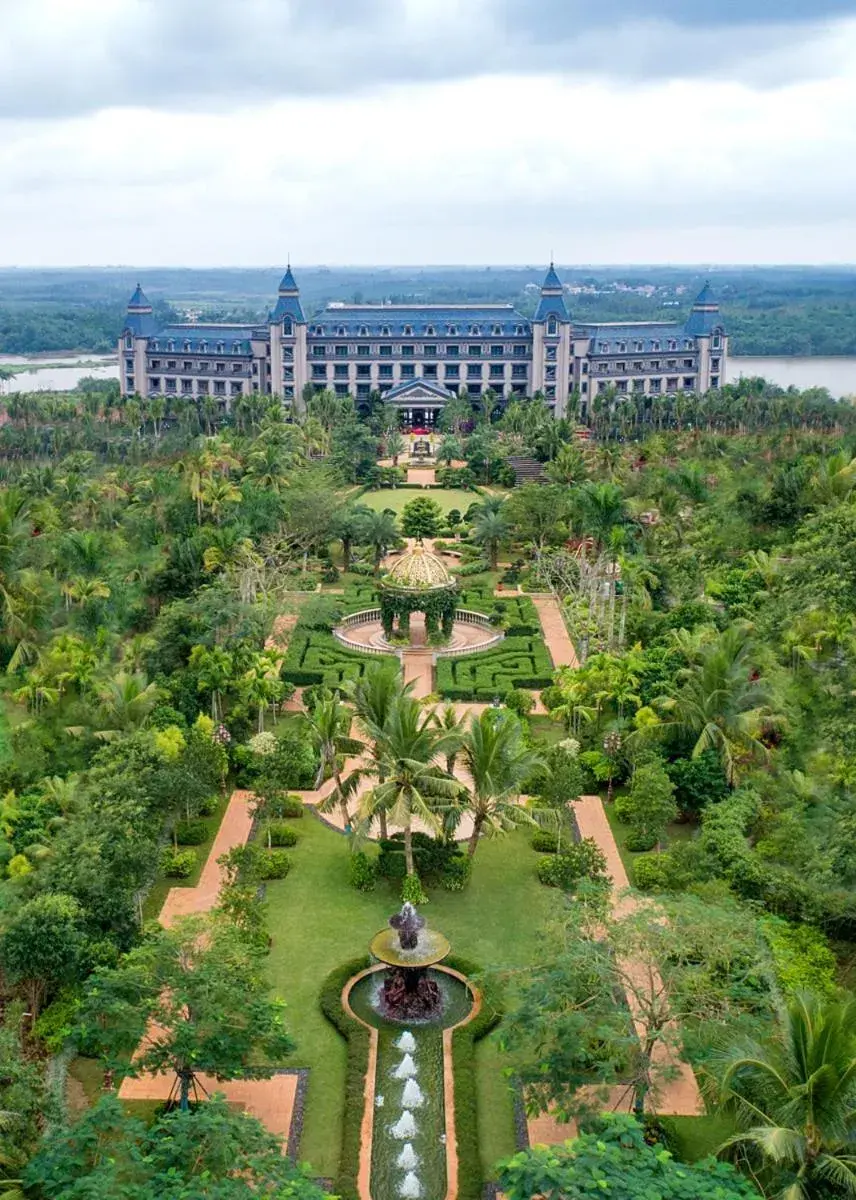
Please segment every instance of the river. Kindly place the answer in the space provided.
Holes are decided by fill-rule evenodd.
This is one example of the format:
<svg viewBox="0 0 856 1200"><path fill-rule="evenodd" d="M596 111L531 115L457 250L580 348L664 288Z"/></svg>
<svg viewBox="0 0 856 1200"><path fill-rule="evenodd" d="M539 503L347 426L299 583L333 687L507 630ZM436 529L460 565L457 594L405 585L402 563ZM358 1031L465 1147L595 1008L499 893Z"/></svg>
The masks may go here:
<svg viewBox="0 0 856 1200"><path fill-rule="evenodd" d="M762 357L732 356L728 360L726 382L734 382L742 376L761 376L783 387L794 386L799 388L826 387L834 398L856 394L856 356L825 357L797 356ZM103 379L118 378L118 359L112 355L81 355L57 353L38 356L0 355L0 366L27 366L27 370L0 384L0 394L7 393L46 390L72 390L81 378L88 376Z"/></svg>
<svg viewBox="0 0 856 1200"><path fill-rule="evenodd" d="M36 356L0 355L0 367L27 367L25 371L18 372L10 379L0 382L0 394L6 394L37 391L69 391L75 388L80 379L89 376L100 379L118 378L118 360L115 355L75 354L57 352Z"/></svg>

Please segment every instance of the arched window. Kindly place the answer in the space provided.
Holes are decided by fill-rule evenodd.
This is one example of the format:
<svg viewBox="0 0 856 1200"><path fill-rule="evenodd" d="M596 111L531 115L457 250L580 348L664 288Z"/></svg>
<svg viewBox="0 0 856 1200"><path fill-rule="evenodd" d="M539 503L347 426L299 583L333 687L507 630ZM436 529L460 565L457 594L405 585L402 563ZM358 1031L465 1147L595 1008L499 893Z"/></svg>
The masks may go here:
<svg viewBox="0 0 856 1200"><path fill-rule="evenodd" d="M367 326L361 325L359 329L359 336L369 336L369 331Z"/></svg>
<svg viewBox="0 0 856 1200"><path fill-rule="evenodd" d="M492 336L501 336L502 332L502 328L499 324L495 324L492 329Z"/></svg>
<svg viewBox="0 0 856 1200"><path fill-rule="evenodd" d="M185 339L183 345L183 349L185 352L189 352L191 348L191 343L189 339Z"/></svg>
<svg viewBox="0 0 856 1200"><path fill-rule="evenodd" d="M626 342L619 342L617 347L619 352L623 353L626 352Z"/></svg>
<svg viewBox="0 0 856 1200"><path fill-rule="evenodd" d="M293 335L293 325L290 319L286 318L283 322L283 335L289 337Z"/></svg>
<svg viewBox="0 0 856 1200"><path fill-rule="evenodd" d="M405 325L403 331L404 336L412 336L413 332L413 329L411 325Z"/></svg>
<svg viewBox="0 0 856 1200"><path fill-rule="evenodd" d="M208 341L203 339L200 343L199 349L201 353L207 353L208 349Z"/></svg>
<svg viewBox="0 0 856 1200"><path fill-rule="evenodd" d="M677 342L674 339L670 340L669 339L668 348L671 352L677 349Z"/></svg>
<svg viewBox="0 0 856 1200"><path fill-rule="evenodd" d="M390 336L390 328L387 324L381 327L381 336Z"/></svg>
<svg viewBox="0 0 856 1200"><path fill-rule="evenodd" d="M346 335L346 327L340 324L337 328L337 336L342 337Z"/></svg>
<svg viewBox="0 0 856 1200"><path fill-rule="evenodd" d="M169 338L167 345L168 352L171 352L175 350L175 344L174 339Z"/></svg>
<svg viewBox="0 0 856 1200"><path fill-rule="evenodd" d="M547 327L547 331L549 336L556 336L558 330L556 318L550 318Z"/></svg>
<svg viewBox="0 0 856 1200"><path fill-rule="evenodd" d="M128 334L125 339L125 345L127 349L133 349L133 338L131 334Z"/></svg>
<svg viewBox="0 0 856 1200"><path fill-rule="evenodd" d="M651 344L652 351L659 351L661 347L659 340L654 340Z"/></svg>
<svg viewBox="0 0 856 1200"><path fill-rule="evenodd" d="M453 324L447 325L447 333L452 336L457 336L458 332L457 326Z"/></svg>
<svg viewBox="0 0 856 1200"><path fill-rule="evenodd" d="M515 336L522 336L524 333L524 327L519 324L515 326Z"/></svg>
<svg viewBox="0 0 856 1200"><path fill-rule="evenodd" d="M480 326L473 324L470 328L470 334L473 336L480 336L481 334Z"/></svg>
<svg viewBox="0 0 856 1200"><path fill-rule="evenodd" d="M610 351L610 342L601 342L599 345L599 352L601 353L608 354Z"/></svg>
<svg viewBox="0 0 856 1200"><path fill-rule="evenodd" d="M216 348L217 353L223 354L224 350L224 342L218 341Z"/></svg>
<svg viewBox="0 0 856 1200"><path fill-rule="evenodd" d="M426 336L435 336L435 329L433 325L429 324L426 328Z"/></svg>
<svg viewBox="0 0 856 1200"><path fill-rule="evenodd" d="M314 331L316 336L324 336L324 331L323 326L319 325L316 325Z"/></svg>

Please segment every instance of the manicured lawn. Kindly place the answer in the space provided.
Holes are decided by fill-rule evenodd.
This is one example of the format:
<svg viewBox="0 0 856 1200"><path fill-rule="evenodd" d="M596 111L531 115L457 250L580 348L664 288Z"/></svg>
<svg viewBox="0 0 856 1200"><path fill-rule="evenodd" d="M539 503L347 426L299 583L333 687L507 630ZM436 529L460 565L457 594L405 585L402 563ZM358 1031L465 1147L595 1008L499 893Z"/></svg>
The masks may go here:
<svg viewBox="0 0 856 1200"><path fill-rule="evenodd" d="M336 966L360 953L398 905L398 896L387 884L366 895L353 890L347 882L348 843L311 814L295 824L301 839L292 852L294 866L287 879L268 884L269 920L274 943L268 966L274 988L288 1003L287 1024L298 1045L289 1065L311 1068L301 1155L320 1175L331 1176L336 1170L340 1148L345 1056L344 1042L321 1014L317 998L322 980ZM536 858L523 832L480 845L472 882L463 894L434 890L424 915L450 938L454 952L489 967L524 965L535 953L535 935L556 900L556 893L539 885L535 875ZM480 1135L486 1166L514 1150L511 1097L500 1071L499 1053L494 1038L480 1047L478 1060Z"/></svg>
<svg viewBox="0 0 856 1200"><path fill-rule="evenodd" d="M428 490L409 488L396 488L365 492L357 502L378 511L390 509L399 514L407 502L415 498L427 496L438 503L444 514L455 508L462 514L474 503L479 503L479 497L477 493L458 489L432 489Z"/></svg>

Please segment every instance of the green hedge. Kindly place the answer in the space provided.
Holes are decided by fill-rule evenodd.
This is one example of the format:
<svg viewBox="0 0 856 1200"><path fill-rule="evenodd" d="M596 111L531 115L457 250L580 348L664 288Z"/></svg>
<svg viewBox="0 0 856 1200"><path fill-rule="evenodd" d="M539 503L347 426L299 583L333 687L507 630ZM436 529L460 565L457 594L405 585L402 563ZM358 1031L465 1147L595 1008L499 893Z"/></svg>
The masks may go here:
<svg viewBox="0 0 856 1200"><path fill-rule="evenodd" d="M476 1043L486 1036L501 1020L501 1011L483 997L482 1010L472 1021L454 1031L452 1037L456 1140L458 1157L458 1200L480 1200L483 1193L484 1181L479 1143L477 1081L475 1054ZM480 974L480 965L456 956L450 956L443 964L471 978Z"/></svg>
<svg viewBox="0 0 856 1200"><path fill-rule="evenodd" d="M526 596L511 594L507 596L495 596L492 590L485 588L464 588L462 592L460 606L482 612L495 619L500 618L507 637L539 637L543 635L537 611L531 599Z"/></svg>
<svg viewBox="0 0 856 1200"><path fill-rule="evenodd" d="M295 631L289 643L280 678L299 686L308 686L321 684L332 689L339 688L344 680L358 680L364 675L368 665L373 661L392 663L397 661L393 655L370 655L348 650L340 645L331 635L322 631Z"/></svg>
<svg viewBox="0 0 856 1200"><path fill-rule="evenodd" d="M495 649L458 658L442 658L438 660L436 670L436 690L449 701L488 701L504 696L512 687L539 690L552 685L553 665L543 639L534 637L507 637Z"/></svg>
<svg viewBox="0 0 856 1200"><path fill-rule="evenodd" d="M371 961L367 954L349 961L334 969L327 977L322 986L319 999L321 1011L347 1041L347 1056L342 1141L338 1174L332 1191L343 1200L359 1200L357 1185L360 1159L362 1122L370 1037L368 1029L360 1022L348 1015L342 1007L341 992L350 978L370 965Z"/></svg>

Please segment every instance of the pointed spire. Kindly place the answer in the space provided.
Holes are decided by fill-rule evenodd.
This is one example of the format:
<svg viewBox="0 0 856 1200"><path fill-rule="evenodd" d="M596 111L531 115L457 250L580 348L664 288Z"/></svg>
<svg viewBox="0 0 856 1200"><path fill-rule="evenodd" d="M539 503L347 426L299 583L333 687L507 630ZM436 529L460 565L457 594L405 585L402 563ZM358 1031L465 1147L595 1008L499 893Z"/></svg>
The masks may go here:
<svg viewBox="0 0 856 1200"><path fill-rule="evenodd" d="M694 302L694 308L701 307L718 307L718 302L709 280L708 280Z"/></svg>
<svg viewBox="0 0 856 1200"><path fill-rule="evenodd" d="M152 312L152 307L141 287L140 283L138 282L135 290L128 304L128 311Z"/></svg>
<svg viewBox="0 0 856 1200"><path fill-rule="evenodd" d="M293 275L289 260L286 271L279 285L279 294L298 293L298 288Z"/></svg>
<svg viewBox="0 0 856 1200"><path fill-rule="evenodd" d="M547 291L557 291L562 292L563 288L562 284L555 270L553 261L551 260L550 265L542 285L542 292Z"/></svg>

